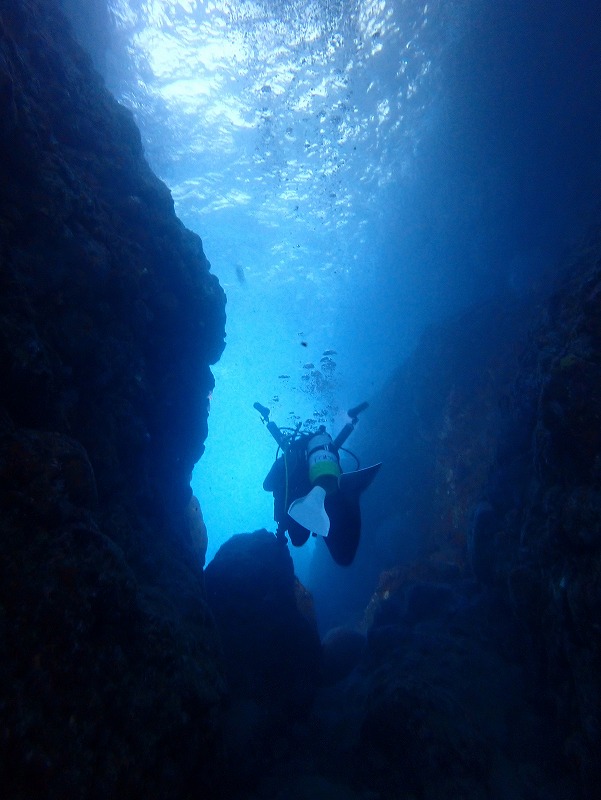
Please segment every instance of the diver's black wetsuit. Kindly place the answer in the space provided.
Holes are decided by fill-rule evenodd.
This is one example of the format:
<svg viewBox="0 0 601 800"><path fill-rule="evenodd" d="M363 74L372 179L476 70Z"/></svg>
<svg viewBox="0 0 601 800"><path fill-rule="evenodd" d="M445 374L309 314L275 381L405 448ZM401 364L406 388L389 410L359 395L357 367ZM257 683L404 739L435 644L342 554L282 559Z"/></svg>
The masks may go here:
<svg viewBox="0 0 601 800"><path fill-rule="evenodd" d="M278 523L277 536L284 541L286 530L293 545L299 547L307 542L310 532L290 517L287 511L293 501L308 494L312 488L309 478L307 465L306 450L310 436L303 436L291 443L286 455L276 459L263 484L264 489L274 494L274 519ZM359 542L361 526L361 517L358 493L338 489L325 497L325 510L330 520L330 531L324 540L333 558L339 565L346 566L351 564L354 559Z"/></svg>

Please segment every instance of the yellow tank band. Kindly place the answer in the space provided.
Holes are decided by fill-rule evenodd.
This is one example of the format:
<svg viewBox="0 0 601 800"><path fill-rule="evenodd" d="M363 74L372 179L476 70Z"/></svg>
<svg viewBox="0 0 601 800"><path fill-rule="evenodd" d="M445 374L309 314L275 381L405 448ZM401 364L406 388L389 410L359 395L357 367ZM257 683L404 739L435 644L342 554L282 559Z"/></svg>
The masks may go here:
<svg viewBox="0 0 601 800"><path fill-rule="evenodd" d="M340 467L337 461L323 460L324 461L319 461L311 465L309 471L309 477L312 484L316 482L317 479L323 476L331 476L338 477L341 473Z"/></svg>

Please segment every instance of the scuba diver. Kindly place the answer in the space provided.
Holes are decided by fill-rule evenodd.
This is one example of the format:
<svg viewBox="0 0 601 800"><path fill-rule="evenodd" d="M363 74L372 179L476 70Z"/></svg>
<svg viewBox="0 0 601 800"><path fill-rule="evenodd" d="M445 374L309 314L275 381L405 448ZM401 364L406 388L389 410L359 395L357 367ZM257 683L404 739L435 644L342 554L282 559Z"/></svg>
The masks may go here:
<svg viewBox="0 0 601 800"><path fill-rule="evenodd" d="M322 536L335 562L343 566L350 565L354 559L359 542L361 526L359 496L371 483L382 463L361 470L357 457L347 451L357 463L357 470L344 473L341 468L339 452L358 421L358 414L369 406L363 403L347 412L350 419L333 441L323 425L315 432L302 432L300 423L296 428L280 428L269 419L270 410L256 402L253 407L261 414L262 420L278 445L275 461L263 483L263 488L274 494L274 518L277 524L276 538L285 543L287 532L292 544L297 547L304 545L311 534Z"/></svg>

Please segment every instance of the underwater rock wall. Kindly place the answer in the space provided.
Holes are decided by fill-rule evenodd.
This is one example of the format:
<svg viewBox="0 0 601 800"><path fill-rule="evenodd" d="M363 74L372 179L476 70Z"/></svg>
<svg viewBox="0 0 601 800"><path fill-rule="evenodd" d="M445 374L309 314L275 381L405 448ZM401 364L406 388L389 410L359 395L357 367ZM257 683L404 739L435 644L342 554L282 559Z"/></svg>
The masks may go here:
<svg viewBox="0 0 601 800"><path fill-rule="evenodd" d="M139 133L129 112L112 100L81 49L65 34L65 20L48 5L33 2L2 5L2 91L0 200L3 252L3 395L7 410L17 425L64 430L80 440L92 458L100 495L127 484L138 495L181 503L192 467L202 453L212 378L209 367L223 352L225 297L205 258L200 240L176 219L169 190L153 175L144 159Z"/></svg>
<svg viewBox="0 0 601 800"><path fill-rule="evenodd" d="M506 592L516 618L527 633L536 660L538 681L554 715L566 759L579 771L587 798L597 796L601 773L599 757L601 741L601 235L598 229L574 252L539 324L532 330L515 383L484 500L488 508L486 526L473 525L470 539L482 581L490 586L500 586Z"/></svg>
<svg viewBox="0 0 601 800"><path fill-rule="evenodd" d="M200 239L177 220L170 193L148 168L133 118L107 92L89 59L71 37L65 20L52 0L3 0L0 10L0 515L0 779L4 797L177 797L201 780L207 794L220 763L215 712L225 689L214 621L203 598L203 520L188 488L191 469L203 452L212 380L210 368L224 348L225 297L207 262Z"/></svg>
<svg viewBox="0 0 601 800"><path fill-rule="evenodd" d="M484 690L471 699L472 708L485 708L481 728L495 719L486 697L494 696L497 708L507 705L503 727L480 738L480 754L499 752L505 777L515 770L511 782L523 783L527 770L553 778L542 794L548 796L596 798L601 775L598 755L601 742L601 638L599 626L601 603L601 235L595 230L558 267L551 295L533 297L530 307L506 302L471 312L452 324L436 326L425 335L416 352L373 405L382 420L385 409L403 410L393 435L376 434L372 448L390 443L383 460L394 465L365 499L366 518L375 520L374 529L364 529L364 537L400 556L397 565L384 572L366 614L374 670L390 669L389 686L415 681L416 656L405 629L429 623L428 636L450 654L460 634L469 664L477 664L484 642L491 671L470 681ZM429 687L448 686L455 701L462 699L461 679L470 669L455 664L437 668L429 657L417 672L431 671ZM510 679L512 691L484 689L486 681ZM391 743L380 738L376 725L366 746L390 749ZM496 764L484 782L501 780ZM395 718L392 700L381 720ZM446 754L461 741L460 730L454 744L443 744ZM400 749L389 762L398 764L405 755ZM393 664L400 653L409 668ZM423 709L428 705L415 695L413 704ZM402 725L394 737L407 735ZM447 635L453 644L441 645Z"/></svg>

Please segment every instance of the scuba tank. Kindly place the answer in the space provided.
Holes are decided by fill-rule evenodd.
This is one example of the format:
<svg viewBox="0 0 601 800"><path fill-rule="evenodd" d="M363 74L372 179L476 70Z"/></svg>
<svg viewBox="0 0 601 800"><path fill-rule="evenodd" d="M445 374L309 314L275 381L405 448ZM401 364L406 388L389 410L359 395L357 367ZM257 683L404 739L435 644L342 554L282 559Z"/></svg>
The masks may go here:
<svg viewBox="0 0 601 800"><path fill-rule="evenodd" d="M333 491L333 485L336 484L341 471L337 450L334 446L332 438L322 427L317 434L310 438L307 445L307 461L310 481L312 485L318 484L323 486L327 491L329 485Z"/></svg>
<svg viewBox="0 0 601 800"><path fill-rule="evenodd" d="M338 479L341 474L341 470L337 451L334 447L332 438L322 427L319 432L310 438L307 444L307 464L309 480L313 488L306 496L299 498L292 502L288 510L289 516L301 526L314 533L325 537L330 532L330 520L325 509L325 502L326 496L338 490Z"/></svg>

